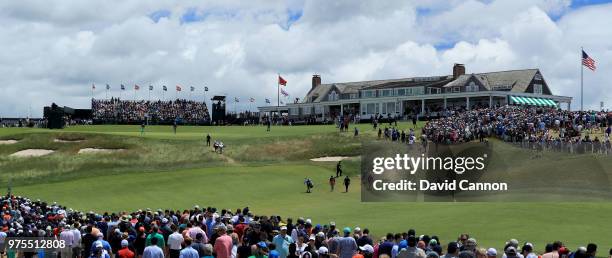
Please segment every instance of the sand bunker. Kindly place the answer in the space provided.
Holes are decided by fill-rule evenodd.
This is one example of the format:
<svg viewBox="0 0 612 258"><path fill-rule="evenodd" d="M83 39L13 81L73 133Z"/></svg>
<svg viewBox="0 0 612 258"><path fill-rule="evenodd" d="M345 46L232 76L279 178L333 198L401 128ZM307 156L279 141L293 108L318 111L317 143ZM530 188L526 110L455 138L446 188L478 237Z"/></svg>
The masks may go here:
<svg viewBox="0 0 612 258"><path fill-rule="evenodd" d="M83 140L72 140L58 139L54 139L54 142L63 143L77 143L85 141Z"/></svg>
<svg viewBox="0 0 612 258"><path fill-rule="evenodd" d="M0 145L5 145L14 144L18 142L17 140L0 140Z"/></svg>
<svg viewBox="0 0 612 258"><path fill-rule="evenodd" d="M323 157L311 159L311 161L320 162L337 162L346 159L350 158L351 157L336 156L333 156L329 157Z"/></svg>
<svg viewBox="0 0 612 258"><path fill-rule="evenodd" d="M36 157L48 155L54 152L54 150L38 149L25 149L27 150L22 150L14 153L9 156L18 157Z"/></svg>
<svg viewBox="0 0 612 258"><path fill-rule="evenodd" d="M85 149L80 149L78 152L78 154L82 154L99 153L112 153L120 151L122 151L125 149L112 149L94 148L83 148Z"/></svg>

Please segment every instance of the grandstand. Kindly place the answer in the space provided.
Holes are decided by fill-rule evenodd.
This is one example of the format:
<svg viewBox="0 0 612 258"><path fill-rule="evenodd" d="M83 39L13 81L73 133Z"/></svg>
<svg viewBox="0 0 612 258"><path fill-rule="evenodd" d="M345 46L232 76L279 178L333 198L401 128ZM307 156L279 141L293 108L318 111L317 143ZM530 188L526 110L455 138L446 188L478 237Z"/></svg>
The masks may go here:
<svg viewBox="0 0 612 258"><path fill-rule="evenodd" d="M195 125L203 125L210 124L210 117L208 109L205 102L200 102L191 100L179 99L167 101L157 100L158 101L140 100L122 100L118 98L112 98L108 100L100 100L92 99L93 124L139 124L143 123L152 124L171 124L175 123Z"/></svg>

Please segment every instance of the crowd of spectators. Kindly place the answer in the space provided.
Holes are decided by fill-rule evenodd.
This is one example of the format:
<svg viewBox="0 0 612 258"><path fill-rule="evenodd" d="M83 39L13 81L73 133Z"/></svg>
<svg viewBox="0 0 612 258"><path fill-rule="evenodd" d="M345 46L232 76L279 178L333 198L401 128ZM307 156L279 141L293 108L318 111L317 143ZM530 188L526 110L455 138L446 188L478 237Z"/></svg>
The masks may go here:
<svg viewBox="0 0 612 258"><path fill-rule="evenodd" d="M483 108L460 112L452 112L448 116L428 121L422 129L422 133L432 142L449 144L472 141L478 139L482 141L487 137L496 137L508 142L521 143L542 143L547 145L586 143L606 149L610 149L610 126L612 122L612 113L606 112L587 111L583 112L562 110L553 108L514 106L503 106L495 108Z"/></svg>
<svg viewBox="0 0 612 258"><path fill-rule="evenodd" d="M100 100L92 99L92 112L94 123L143 123L141 122L173 124L176 121L181 123L192 124L199 124L208 123L210 120L208 109L205 103L191 100L179 99L168 101L156 100L158 101L138 100L121 100L117 98L113 98L106 100Z"/></svg>
<svg viewBox="0 0 612 258"><path fill-rule="evenodd" d="M591 244L571 250L558 241L539 247L525 241L521 246L518 240L512 239L505 243L500 251L482 246L472 237L462 233L456 241L444 243L435 235L417 235L414 229L399 233L389 233L380 240L370 235L368 229L340 227L334 222L316 224L309 219L299 218L294 221L290 218L284 219L279 216L254 216L248 207L234 211L195 206L188 210L154 210L148 209L129 212L99 214L72 210L55 203L51 204L18 196L7 195L0 198L2 208L0 244L10 237L48 237L65 241L67 248L58 250L47 249L38 253L8 251L9 258L20 257L30 258L37 254L45 257L156 258L213 258L358 258L519 258L592 258L596 256L597 245Z"/></svg>

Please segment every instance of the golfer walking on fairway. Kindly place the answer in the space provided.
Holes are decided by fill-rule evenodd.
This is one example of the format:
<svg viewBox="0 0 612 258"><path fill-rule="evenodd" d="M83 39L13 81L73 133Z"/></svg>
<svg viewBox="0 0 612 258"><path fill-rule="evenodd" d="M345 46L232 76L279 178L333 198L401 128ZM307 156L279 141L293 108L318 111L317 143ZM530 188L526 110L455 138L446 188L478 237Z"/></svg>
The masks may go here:
<svg viewBox="0 0 612 258"><path fill-rule="evenodd" d="M348 192L348 190L350 183L350 179L347 175L344 179L345 192Z"/></svg>

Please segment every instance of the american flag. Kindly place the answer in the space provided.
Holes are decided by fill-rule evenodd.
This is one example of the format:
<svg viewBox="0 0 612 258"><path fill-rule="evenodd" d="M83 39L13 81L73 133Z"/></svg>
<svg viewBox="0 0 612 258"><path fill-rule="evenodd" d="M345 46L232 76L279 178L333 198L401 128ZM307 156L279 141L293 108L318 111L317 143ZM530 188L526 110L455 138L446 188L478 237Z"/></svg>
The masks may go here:
<svg viewBox="0 0 612 258"><path fill-rule="evenodd" d="M163 85L162 89L164 90L162 91L167 91L167 86Z"/></svg>
<svg viewBox="0 0 612 258"><path fill-rule="evenodd" d="M250 102L254 102L256 100L252 97L248 100L250 100Z"/></svg>
<svg viewBox="0 0 612 258"><path fill-rule="evenodd" d="M591 70L594 71L596 70L596 65L595 60L588 56L586 52L582 51L582 65L585 66Z"/></svg>
<svg viewBox="0 0 612 258"><path fill-rule="evenodd" d="M268 105L269 104L271 103L270 99L266 98L265 101Z"/></svg>
<svg viewBox="0 0 612 258"><path fill-rule="evenodd" d="M239 102L239 98L237 97L235 97L234 100L235 102Z"/></svg>
<svg viewBox="0 0 612 258"><path fill-rule="evenodd" d="M191 92L195 91L195 87L191 86L190 89Z"/></svg>

